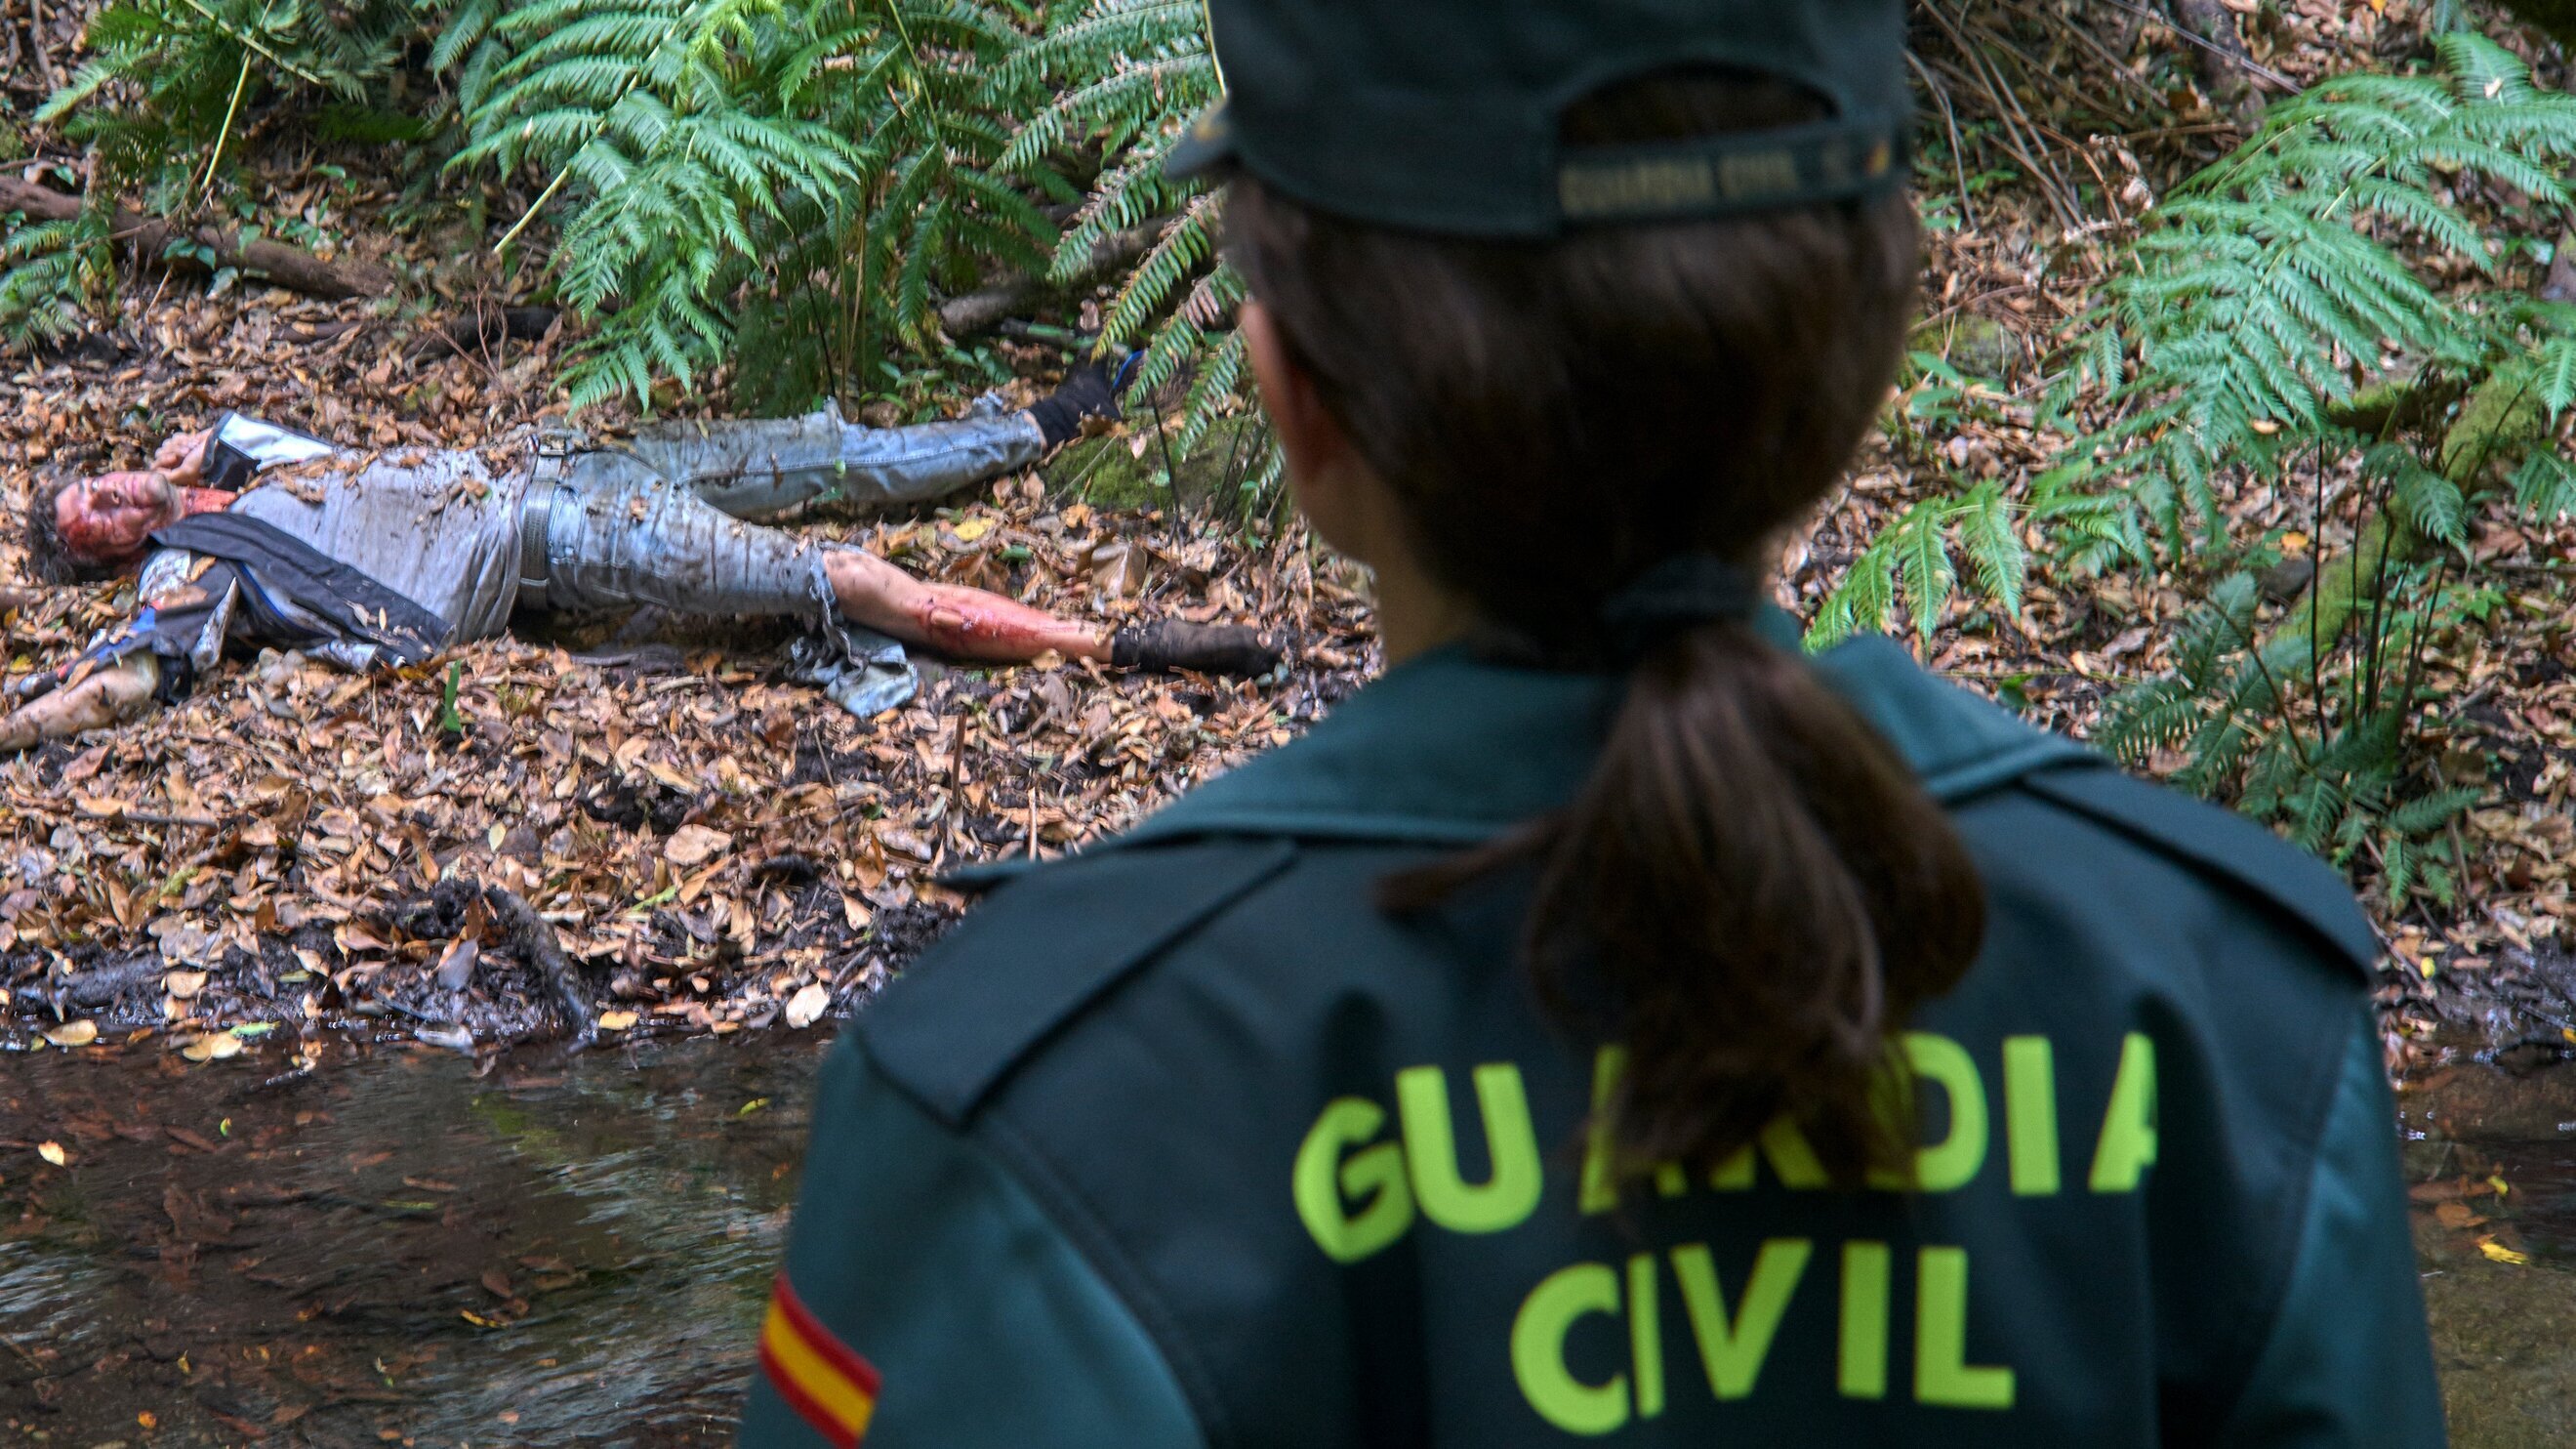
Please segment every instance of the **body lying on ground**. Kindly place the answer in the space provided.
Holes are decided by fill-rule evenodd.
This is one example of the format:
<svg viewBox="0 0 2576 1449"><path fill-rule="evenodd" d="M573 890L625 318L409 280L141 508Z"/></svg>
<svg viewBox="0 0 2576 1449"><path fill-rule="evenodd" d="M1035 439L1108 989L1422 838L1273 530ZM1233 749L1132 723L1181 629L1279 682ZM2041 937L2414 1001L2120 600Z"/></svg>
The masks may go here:
<svg viewBox="0 0 2576 1449"><path fill-rule="evenodd" d="M183 696L228 644L293 648L351 670L424 660L448 644L502 634L515 608L594 613L652 605L685 617L791 617L816 632L798 651L808 677L860 714L901 702L914 683L901 643L986 662L1028 662L1045 656L1233 674L1263 673L1276 659L1250 628L1161 622L1119 631L1047 614L994 593L919 580L867 552L755 523L829 500L894 503L931 499L1031 463L1074 432L1080 413L1107 411L1109 391L1095 376L1024 413L982 412L949 422L883 430L846 424L830 409L798 419L660 425L615 448L555 440L482 450L402 450L364 455L244 417L166 442L151 468L40 486L26 528L30 566L59 580L139 568L137 616L38 683L51 691L0 720L0 750L101 726Z"/></svg>

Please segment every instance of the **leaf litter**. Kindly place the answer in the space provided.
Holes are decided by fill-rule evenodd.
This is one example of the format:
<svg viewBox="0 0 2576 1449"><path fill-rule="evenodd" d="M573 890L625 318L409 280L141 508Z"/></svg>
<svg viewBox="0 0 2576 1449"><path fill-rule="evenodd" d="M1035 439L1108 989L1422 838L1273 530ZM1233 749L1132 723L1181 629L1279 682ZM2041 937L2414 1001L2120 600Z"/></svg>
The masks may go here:
<svg viewBox="0 0 2576 1449"><path fill-rule="evenodd" d="M954 868L999 857L1060 854L1134 821L1187 786L1288 739L1356 687L1377 656L1360 576L1294 526L1218 525L1172 510L1099 508L1050 487L1039 469L904 514L802 525L862 544L919 575L994 589L1074 617L1258 621L1290 646L1287 666L1260 683L1133 675L1087 667L955 668L927 656L919 699L865 723L782 677L784 630L664 619L527 621L517 637L467 645L415 669L353 677L289 652L227 662L178 708L0 763L0 1022L29 1037L60 1030L72 1014L212 1062L240 1051L239 1022L480 1049L555 1036L542 981L480 905L476 886L516 892L553 927L610 1039L810 1023L872 991L953 919L961 899L936 881ZM542 399L537 355L496 374L469 357L401 368L367 304L135 288L124 322L48 358L0 360L0 439L9 495L22 499L40 467L91 470L145 459L161 438L234 407L336 439L474 447L522 426ZM50 665L126 614L132 589L121 584L6 593L7 681ZM460 662L455 721L441 710L449 663ZM18 577L15 543L0 546L0 569Z"/></svg>

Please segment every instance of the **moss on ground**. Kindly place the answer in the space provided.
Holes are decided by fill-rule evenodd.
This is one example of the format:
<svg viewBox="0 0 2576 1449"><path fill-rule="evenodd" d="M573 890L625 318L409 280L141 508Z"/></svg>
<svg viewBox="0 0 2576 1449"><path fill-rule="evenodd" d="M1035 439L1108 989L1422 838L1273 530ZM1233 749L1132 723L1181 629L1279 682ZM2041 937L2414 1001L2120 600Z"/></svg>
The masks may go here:
<svg viewBox="0 0 2576 1449"><path fill-rule="evenodd" d="M1104 509L1170 508L1176 501L1192 509L1214 509L1228 492L1241 488L1259 452L1256 420L1230 417L1213 425L1198 447L1184 454L1176 448L1167 453L1153 437L1150 420L1132 420L1126 431L1075 441L1042 469L1051 492L1064 493Z"/></svg>

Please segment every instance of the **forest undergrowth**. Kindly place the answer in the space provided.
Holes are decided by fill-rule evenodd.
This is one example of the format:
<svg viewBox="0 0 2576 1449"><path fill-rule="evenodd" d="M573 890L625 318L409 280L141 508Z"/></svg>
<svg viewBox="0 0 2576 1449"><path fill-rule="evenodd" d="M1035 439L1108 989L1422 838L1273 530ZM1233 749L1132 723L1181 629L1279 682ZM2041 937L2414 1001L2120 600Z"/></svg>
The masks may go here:
<svg viewBox="0 0 2576 1449"><path fill-rule="evenodd" d="M836 1010L898 967L955 909L934 877L970 859L1069 849L1314 720L1375 665L1365 580L1288 520L1230 327L1241 289L1216 256L1217 198L1159 176L1173 126L1217 91L1196 0L1092 0L1043 12L1000 3L481 5L0 1L0 443L12 507L43 470L137 462L165 435L234 407L364 445L476 445L567 414L608 433L646 412L781 413L829 399L877 422L943 416L993 387L1025 400L1101 339L1147 352L1123 422L1032 472L904 517L825 521L911 567L1075 612L1257 620L1293 645L1282 678L1236 685L1028 669L944 671L901 715L862 726L778 678L777 642L633 620L468 647L435 667L369 680L275 657L220 673L180 711L0 765L0 962L15 1030L70 1045L136 1039L219 1058L269 1030L502 1042L550 1031L530 970L450 880L505 886L534 901L596 984L613 1032L732 1031ZM2575 1050L2576 645L2566 413L2576 400L2576 256L2564 256L2576 119L2557 46L2476 8L2258 0L2214 46L2123 0L1925 2L1915 17L1925 300L1902 385L1846 488L1783 555L1782 596L1818 642L1889 628L1949 676L2284 832L2348 872L2388 946L2381 996L2400 1065L2449 1048ZM10 679L76 647L125 602L112 587L7 593ZM351 289L280 288L251 245L292 248ZM430 983L464 951L483 955L466 1013ZM9 184L85 200L68 215L11 214Z"/></svg>

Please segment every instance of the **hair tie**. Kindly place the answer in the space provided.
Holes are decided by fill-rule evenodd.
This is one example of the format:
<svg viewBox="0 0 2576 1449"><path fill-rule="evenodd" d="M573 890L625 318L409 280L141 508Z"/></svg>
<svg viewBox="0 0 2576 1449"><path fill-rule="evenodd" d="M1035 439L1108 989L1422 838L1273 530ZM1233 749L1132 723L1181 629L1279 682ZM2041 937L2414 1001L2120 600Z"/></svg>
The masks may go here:
<svg viewBox="0 0 2576 1449"><path fill-rule="evenodd" d="M1743 568L1713 555L1693 553L1664 558L1610 597L1603 605L1599 616L1610 657L1622 668L1632 666L1657 647L1675 637L1713 622L1750 620L1764 599L1756 579Z"/></svg>

